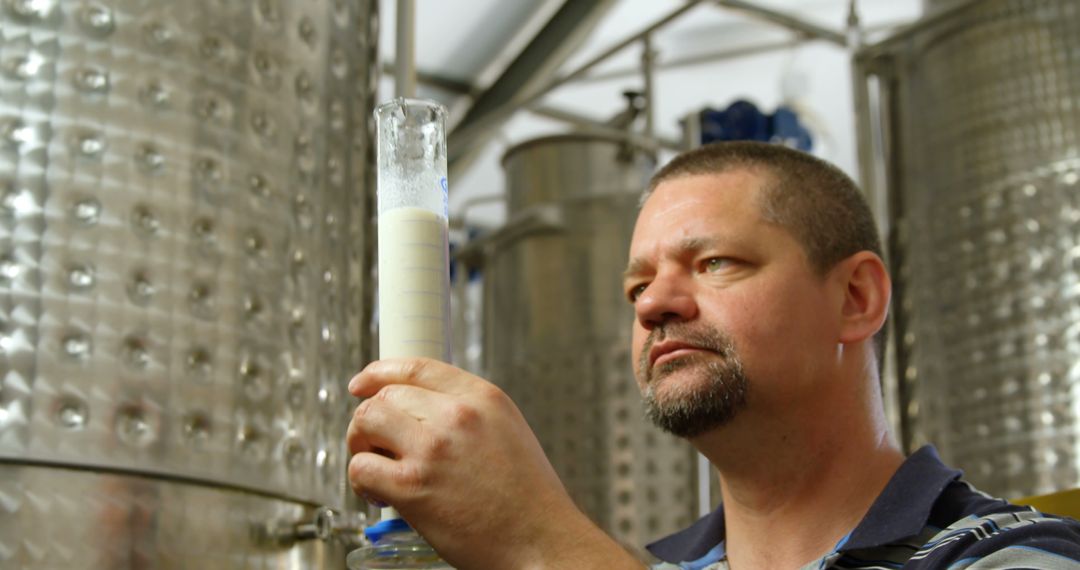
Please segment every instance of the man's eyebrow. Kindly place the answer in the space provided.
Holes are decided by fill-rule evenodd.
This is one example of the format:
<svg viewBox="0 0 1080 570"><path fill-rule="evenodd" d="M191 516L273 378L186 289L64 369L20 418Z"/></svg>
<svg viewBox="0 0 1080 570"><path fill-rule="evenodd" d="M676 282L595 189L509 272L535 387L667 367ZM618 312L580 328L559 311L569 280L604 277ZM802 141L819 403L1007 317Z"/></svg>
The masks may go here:
<svg viewBox="0 0 1080 570"><path fill-rule="evenodd" d="M640 275L645 272L645 268L650 264L642 258L635 258L629 261L627 268L624 271L622 277L624 281L634 276Z"/></svg>
<svg viewBox="0 0 1080 570"><path fill-rule="evenodd" d="M721 237L717 236L701 237L702 236L685 238L676 245L672 253L674 257L683 257L714 246L724 241ZM650 263L643 258L633 258L628 264L627 268L623 273L624 280L647 272Z"/></svg>
<svg viewBox="0 0 1080 570"><path fill-rule="evenodd" d="M693 237L684 239L675 247L675 255L682 256L691 253L695 253L701 250L713 247L723 241L719 236L711 236L707 237Z"/></svg>

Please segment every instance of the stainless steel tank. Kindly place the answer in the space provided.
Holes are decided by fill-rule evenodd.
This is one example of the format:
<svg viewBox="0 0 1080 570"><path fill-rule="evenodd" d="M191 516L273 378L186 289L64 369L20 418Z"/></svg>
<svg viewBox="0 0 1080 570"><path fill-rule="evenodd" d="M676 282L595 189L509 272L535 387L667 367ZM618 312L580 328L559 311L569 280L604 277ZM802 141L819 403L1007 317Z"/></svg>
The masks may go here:
<svg viewBox="0 0 1080 570"><path fill-rule="evenodd" d="M934 442L946 460L964 469L972 483L993 494L1018 497L1080 486L1080 233L1076 232L1080 218L1080 33L1080 4L1072 0L983 0L975 2L935 1L923 23L862 55L859 61L880 78L892 187L893 260L898 288L896 316L902 410L908 446Z"/></svg>
<svg viewBox="0 0 1080 570"><path fill-rule="evenodd" d="M367 140L375 84L376 0L110 1L2 0L0 4L0 568L341 568L345 549L319 542L295 543L266 530L311 520L318 504L341 509L346 499L343 437L349 407L343 385L361 359L367 270Z"/></svg>
<svg viewBox="0 0 1080 570"><path fill-rule="evenodd" d="M641 411L640 397L631 370L630 339L632 312L621 291L621 280L640 195L653 168L653 159L640 149L604 137L567 135L532 140L509 150L503 160L507 178L509 223L485 241L484 287L484 361L490 378L506 390L521 408L571 495L598 524L627 546L638 546L689 524L695 517L695 456L689 445L648 425Z"/></svg>

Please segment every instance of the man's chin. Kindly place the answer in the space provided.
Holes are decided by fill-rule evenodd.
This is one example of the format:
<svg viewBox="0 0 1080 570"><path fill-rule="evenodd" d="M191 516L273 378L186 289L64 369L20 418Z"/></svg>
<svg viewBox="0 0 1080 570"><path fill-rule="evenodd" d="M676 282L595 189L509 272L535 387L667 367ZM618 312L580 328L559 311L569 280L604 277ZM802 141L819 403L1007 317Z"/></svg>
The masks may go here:
<svg viewBox="0 0 1080 570"><path fill-rule="evenodd" d="M698 392L705 388L710 381L700 368L688 366L676 370L668 371L656 377L651 381L650 388L657 402L662 403L670 399L681 399Z"/></svg>
<svg viewBox="0 0 1080 570"><path fill-rule="evenodd" d="M714 353L703 355L696 355L666 362L656 367L645 394L646 416L661 429L679 437L692 438L721 427L731 421L745 404L747 384L738 362L723 362L723 358Z"/></svg>
<svg viewBox="0 0 1080 570"><path fill-rule="evenodd" d="M682 381L688 378L701 378L708 364L722 361L722 357L714 353L701 353L676 358L665 361L661 364L653 367L651 371L650 385L657 386L667 383L668 380Z"/></svg>

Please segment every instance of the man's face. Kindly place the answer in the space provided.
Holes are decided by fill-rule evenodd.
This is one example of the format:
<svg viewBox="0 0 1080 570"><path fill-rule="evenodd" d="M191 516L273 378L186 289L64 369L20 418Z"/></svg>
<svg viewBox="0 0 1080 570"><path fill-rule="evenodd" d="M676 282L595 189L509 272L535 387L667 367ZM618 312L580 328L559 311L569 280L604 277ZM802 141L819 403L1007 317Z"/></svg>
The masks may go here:
<svg viewBox="0 0 1080 570"><path fill-rule="evenodd" d="M633 330L634 370L651 419L665 429L683 437L694 437L732 421L744 408L764 413L788 413L813 401L815 379L825 356L836 347L835 327L838 323L830 308L843 301L811 267L802 248L787 230L762 219L757 201L762 176L743 169L722 174L686 176L663 182L644 204L634 231L624 289L636 312Z"/></svg>

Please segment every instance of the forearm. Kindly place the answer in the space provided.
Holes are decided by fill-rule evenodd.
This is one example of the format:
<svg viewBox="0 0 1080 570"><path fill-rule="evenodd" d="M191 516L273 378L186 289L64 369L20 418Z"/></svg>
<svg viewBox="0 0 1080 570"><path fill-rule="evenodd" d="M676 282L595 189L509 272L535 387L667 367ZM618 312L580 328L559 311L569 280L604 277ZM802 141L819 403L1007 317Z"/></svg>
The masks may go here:
<svg viewBox="0 0 1080 570"><path fill-rule="evenodd" d="M513 566L514 570L562 570L566 569L585 570L644 570L646 566L579 512L569 520L563 520L557 525L543 533L544 539L533 544L532 552L522 558Z"/></svg>

